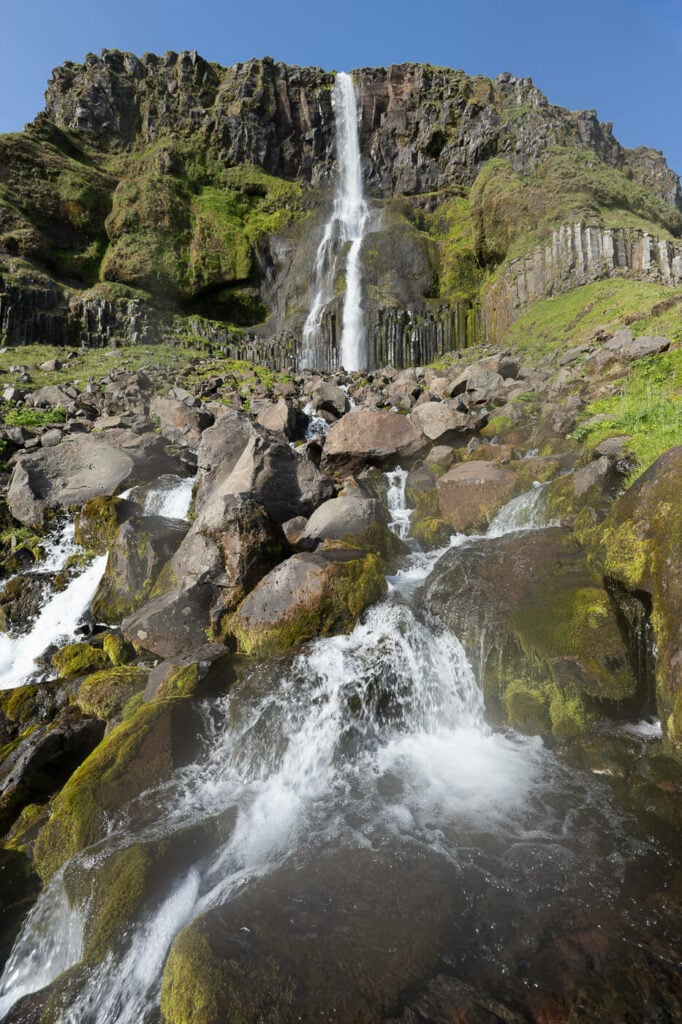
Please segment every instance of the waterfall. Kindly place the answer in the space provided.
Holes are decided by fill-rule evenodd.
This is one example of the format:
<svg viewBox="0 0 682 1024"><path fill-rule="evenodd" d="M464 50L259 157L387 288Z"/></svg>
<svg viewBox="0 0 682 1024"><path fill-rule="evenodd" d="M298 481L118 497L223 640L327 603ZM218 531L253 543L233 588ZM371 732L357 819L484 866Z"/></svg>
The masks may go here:
<svg viewBox="0 0 682 1024"><path fill-rule="evenodd" d="M182 848L183 834L204 826L201 853L172 873L132 918L103 962L73 973L68 1005L53 1018L61 1024L136 1024L157 1019L163 961L176 934L199 915L224 904L292 860L304 867L307 859L341 847L422 851L426 857L438 856L451 873L450 884L476 898L499 889L504 894L498 922L489 922L490 904L484 904L479 919L463 918L473 963L498 955L492 936L510 917L515 932L545 927L547 901L581 906L618 884L608 843L627 849L607 811L603 790L590 791L575 771L565 771L537 739L494 730L485 720L483 697L460 640L419 612L418 590L446 549L409 555L389 581L388 595L366 613L350 634L318 639L273 662L253 660L227 694L205 704L205 754L145 796L143 805L110 817L108 836L65 866L64 874L95 868L120 849L142 842ZM80 914L98 914L98 907L68 906L61 872L53 878L24 924L0 982L0 1017L23 996L51 982L83 956ZM406 473L398 469L389 475L392 527L399 530ZM216 832L216 823L230 820L224 832ZM469 542L460 534L450 546ZM507 511L510 527L517 505Z"/></svg>
<svg viewBox="0 0 682 1024"><path fill-rule="evenodd" d="M368 364L367 335L362 300L361 246L370 221L370 210L364 198L358 124L358 113L355 89L350 75L341 71L336 77L333 94L333 104L335 116L338 171L337 188L331 217L327 223L317 251L314 268L315 294L303 331L303 340L300 361L301 367L322 368L325 361L320 351L320 338L322 319L327 305L335 298L337 259L339 249L348 246L346 258L346 285L342 319L342 330L338 353L339 362L347 370L358 370Z"/></svg>

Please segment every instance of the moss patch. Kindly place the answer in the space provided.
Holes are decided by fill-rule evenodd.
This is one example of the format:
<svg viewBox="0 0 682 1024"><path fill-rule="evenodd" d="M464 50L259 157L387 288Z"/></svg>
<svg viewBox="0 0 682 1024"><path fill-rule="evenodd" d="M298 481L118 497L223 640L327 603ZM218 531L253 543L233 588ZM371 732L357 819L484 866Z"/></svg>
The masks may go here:
<svg viewBox="0 0 682 1024"><path fill-rule="evenodd" d="M147 672L139 668L127 666L111 667L88 676L81 685L75 698L76 702L83 712L107 721L120 715L124 706L138 691L143 690L147 680Z"/></svg>
<svg viewBox="0 0 682 1024"><path fill-rule="evenodd" d="M84 642L66 644L52 656L51 663L53 667L61 677L75 676L106 668L109 662L106 653Z"/></svg>

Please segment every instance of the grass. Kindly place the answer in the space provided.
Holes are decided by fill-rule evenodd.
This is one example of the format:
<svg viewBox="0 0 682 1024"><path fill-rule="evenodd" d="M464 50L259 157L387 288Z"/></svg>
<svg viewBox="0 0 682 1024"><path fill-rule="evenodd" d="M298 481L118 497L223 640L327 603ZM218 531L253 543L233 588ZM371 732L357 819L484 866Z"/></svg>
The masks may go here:
<svg viewBox="0 0 682 1024"><path fill-rule="evenodd" d="M505 344L520 354L537 359L580 345L594 342L594 336L600 329L610 333L628 323L636 336L646 334L662 334L674 341L682 341L682 289L621 278L615 278L579 287L559 296L535 303L532 308L516 320L505 336Z"/></svg>
<svg viewBox="0 0 682 1024"><path fill-rule="evenodd" d="M50 409L13 408L9 406L2 406L0 410L0 421L9 426L21 426L26 427L47 426L65 422L67 417L66 410L61 407Z"/></svg>
<svg viewBox="0 0 682 1024"><path fill-rule="evenodd" d="M635 479L667 449L682 444L682 348L677 348L660 355L637 361L622 382L617 394L591 402L582 415L582 422L574 432L574 438L593 447L608 436L631 435L626 447L636 457L637 465L631 476L631 480ZM592 424L584 421L596 415L608 415L610 420Z"/></svg>

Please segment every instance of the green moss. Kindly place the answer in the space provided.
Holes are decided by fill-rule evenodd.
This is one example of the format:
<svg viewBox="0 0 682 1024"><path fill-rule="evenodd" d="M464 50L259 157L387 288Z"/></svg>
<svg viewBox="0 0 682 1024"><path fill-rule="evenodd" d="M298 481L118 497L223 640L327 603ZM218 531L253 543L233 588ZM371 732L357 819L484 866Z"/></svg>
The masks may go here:
<svg viewBox="0 0 682 1024"><path fill-rule="evenodd" d="M440 518L427 516L423 517L419 514L414 514L411 521L409 535L418 542L421 548L427 551L446 545L452 533L452 528L450 524Z"/></svg>
<svg viewBox="0 0 682 1024"><path fill-rule="evenodd" d="M20 851L25 851L32 845L40 829L47 819L48 813L47 807L42 804L28 804L21 811L9 832L5 846L9 848Z"/></svg>
<svg viewBox="0 0 682 1024"><path fill-rule="evenodd" d="M125 506L124 499L113 496L102 496L93 498L86 502L75 518L75 540L81 546L99 555L106 554L113 544L122 521L122 510Z"/></svg>
<svg viewBox="0 0 682 1024"><path fill-rule="evenodd" d="M238 614L229 621L226 628L237 641L240 652L249 655L262 655L292 648L312 638L350 632L364 609L383 595L386 590L383 561L373 553L360 558L331 564L327 571L325 593L315 605L302 606L275 624L263 627L248 625Z"/></svg>
<svg viewBox="0 0 682 1024"><path fill-rule="evenodd" d="M163 1020L169 1024L220 1024L224 1019L223 1011L229 997L228 988L221 961L215 957L208 941L196 923L184 929L173 942L164 971L161 995L161 1009Z"/></svg>
<svg viewBox="0 0 682 1024"><path fill-rule="evenodd" d="M29 722L38 712L40 705L40 693L38 688L32 685L28 685L0 692L0 709L14 722L21 724Z"/></svg>
<svg viewBox="0 0 682 1024"><path fill-rule="evenodd" d="M110 856L96 874L90 900L95 912L89 911L84 938L82 960L89 964L96 964L104 959L143 901L153 861L149 847L144 844L135 844ZM72 900L76 893L71 893Z"/></svg>
<svg viewBox="0 0 682 1024"><path fill-rule="evenodd" d="M53 802L51 816L39 835L35 848L36 867L43 880L47 880L67 860L84 848L101 838L105 831L107 815L170 772L172 763L167 741L156 736L157 726L163 731L163 717L167 712L166 701L142 705L132 719L123 722L109 734L75 772Z"/></svg>
<svg viewBox="0 0 682 1024"><path fill-rule="evenodd" d="M52 666L57 672L60 677L76 676L104 668L108 665L108 658L104 652L84 642L70 643L57 651L52 657L51 662Z"/></svg>
<svg viewBox="0 0 682 1024"><path fill-rule="evenodd" d="M81 685L76 696L76 702L84 713L93 715L105 721L118 717L130 698L145 687L148 673L144 669L128 666L111 667L88 676Z"/></svg>
<svg viewBox="0 0 682 1024"><path fill-rule="evenodd" d="M134 650L130 644L119 634L115 633L110 633L105 636L103 643L103 650L109 659L112 665L117 666L125 665L134 655Z"/></svg>
<svg viewBox="0 0 682 1024"><path fill-rule="evenodd" d="M549 711L552 727L552 735L559 740L571 740L589 731L594 722L594 715L588 711L584 698L576 692L564 692L555 687L551 692L549 703Z"/></svg>
<svg viewBox="0 0 682 1024"><path fill-rule="evenodd" d="M196 663L175 670L161 685L155 695L155 699L166 699L190 696L196 692L199 680L198 667Z"/></svg>
<svg viewBox="0 0 682 1024"><path fill-rule="evenodd" d="M549 711L549 697L546 689L536 681L531 681L517 678L512 680L504 690L503 700L507 721L512 727L525 734L548 736L552 731L552 724Z"/></svg>

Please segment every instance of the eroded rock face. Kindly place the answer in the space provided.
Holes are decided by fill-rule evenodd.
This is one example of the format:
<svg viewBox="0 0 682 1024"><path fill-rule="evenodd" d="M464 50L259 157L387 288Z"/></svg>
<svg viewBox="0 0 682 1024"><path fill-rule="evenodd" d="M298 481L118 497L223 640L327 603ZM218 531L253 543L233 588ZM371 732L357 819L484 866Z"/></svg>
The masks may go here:
<svg viewBox="0 0 682 1024"><path fill-rule="evenodd" d="M515 532L499 538L475 541L449 552L440 561L424 587L424 602L428 611L450 628L462 640L478 672L488 702L494 709L502 694L507 720L521 729L564 737L589 726L590 698L614 703L640 698L637 681L612 603L599 577L588 568L586 558L568 529L550 528L544 530Z"/></svg>

